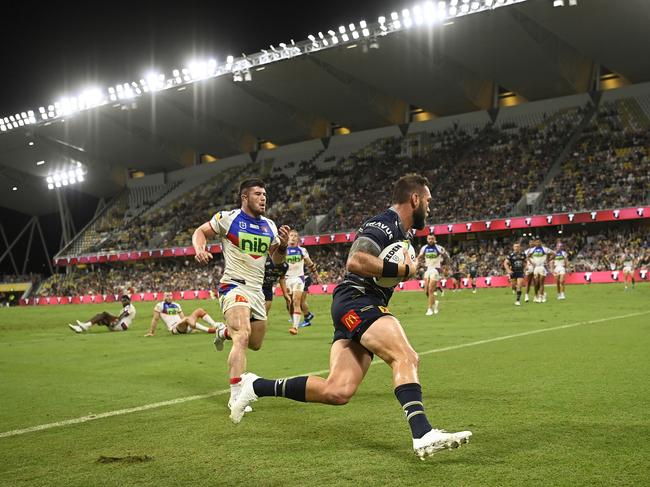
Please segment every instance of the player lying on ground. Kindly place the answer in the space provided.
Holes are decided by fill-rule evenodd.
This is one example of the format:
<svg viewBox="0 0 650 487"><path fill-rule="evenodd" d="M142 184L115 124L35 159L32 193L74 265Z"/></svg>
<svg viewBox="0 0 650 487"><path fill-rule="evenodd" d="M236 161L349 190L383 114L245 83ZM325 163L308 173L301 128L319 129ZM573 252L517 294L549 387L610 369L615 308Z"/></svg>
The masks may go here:
<svg viewBox="0 0 650 487"><path fill-rule="evenodd" d="M418 375L418 356L411 346L399 321L387 308L394 289L380 287L374 279L382 277L408 279L415 275L418 264L405 252L404 263L396 263L378 258L383 249L398 242L410 241L413 229L423 229L431 200L428 180L420 175L410 174L397 180L392 195L393 206L381 214L367 220L358 232L347 259L347 275L334 291L332 306L332 316L334 324L334 337L330 352L330 368L328 377L306 376L276 380L263 379L251 373L243 374L241 392L231 409L231 420L235 423L241 422L246 407L260 397L271 396L285 397L293 400L338 405L344 405L352 398L370 366L374 354L386 362L392 369L395 396L400 403L410 427L414 451L421 459L445 448L455 448L468 441L472 434L468 431L449 433L432 428L425 413Z"/></svg>
<svg viewBox="0 0 650 487"><path fill-rule="evenodd" d="M145 336L154 336L158 322L161 318L165 324L169 332L174 335L192 333L195 329L207 333L216 333L216 330L225 326L223 323L215 322L202 308L198 308L192 312L189 316L185 315L179 303L172 301L172 293L166 291L163 301L158 303L154 306L150 330ZM201 319L210 325L206 327L197 320Z"/></svg>
<svg viewBox="0 0 650 487"><path fill-rule="evenodd" d="M122 294L121 301L123 308L119 316L115 316L105 311L94 316L86 322L76 321L77 325L68 324L69 328L78 333L82 333L87 331L94 325L99 325L108 327L109 331L127 331L133 320L136 314L136 309L131 303L130 297Z"/></svg>

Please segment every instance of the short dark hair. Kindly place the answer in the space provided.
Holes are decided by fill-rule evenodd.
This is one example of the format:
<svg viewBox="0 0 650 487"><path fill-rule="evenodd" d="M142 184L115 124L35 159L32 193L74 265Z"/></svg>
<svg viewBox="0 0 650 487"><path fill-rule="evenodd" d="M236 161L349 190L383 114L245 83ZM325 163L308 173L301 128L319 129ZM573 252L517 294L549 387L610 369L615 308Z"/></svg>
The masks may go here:
<svg viewBox="0 0 650 487"><path fill-rule="evenodd" d="M429 182L427 178L417 173L411 173L403 176L395 183L392 196L392 203L395 204L406 203L412 194L419 191L424 187L429 185Z"/></svg>
<svg viewBox="0 0 650 487"><path fill-rule="evenodd" d="M122 300L126 299L130 301L131 300L130 296L123 294L125 295L122 295L120 299Z"/></svg>
<svg viewBox="0 0 650 487"><path fill-rule="evenodd" d="M260 178L252 178L244 180L240 183L239 190L239 196L241 197L242 193L249 188L258 187L265 188L265 182Z"/></svg>

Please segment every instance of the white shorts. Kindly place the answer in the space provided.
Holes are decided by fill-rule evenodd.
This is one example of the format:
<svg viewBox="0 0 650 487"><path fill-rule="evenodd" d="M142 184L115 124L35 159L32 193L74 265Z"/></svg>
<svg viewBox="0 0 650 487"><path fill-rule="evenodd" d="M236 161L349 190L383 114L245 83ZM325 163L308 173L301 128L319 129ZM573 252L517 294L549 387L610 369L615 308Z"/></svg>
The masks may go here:
<svg viewBox="0 0 650 487"><path fill-rule="evenodd" d="M118 321L108 326L111 331L115 331L119 332L123 331L127 331L130 325L123 320L122 321Z"/></svg>
<svg viewBox="0 0 650 487"><path fill-rule="evenodd" d="M533 269L533 275L545 277L547 273L546 270L545 266L541 265L542 266L535 266Z"/></svg>
<svg viewBox="0 0 650 487"><path fill-rule="evenodd" d="M564 267L556 267L554 270L554 275L558 276L561 275L565 275L566 273L566 271Z"/></svg>
<svg viewBox="0 0 650 487"><path fill-rule="evenodd" d="M434 268L432 269L428 269L426 270L424 275L424 279L432 279L436 281L440 279L440 274L438 270L439 269Z"/></svg>
<svg viewBox="0 0 650 487"><path fill-rule="evenodd" d="M534 272L534 267L530 264L526 266L525 270L525 274L528 275L533 274Z"/></svg>
<svg viewBox="0 0 650 487"><path fill-rule="evenodd" d="M293 277L286 279L286 285L289 291L293 292L297 291L298 292L304 292L305 286L304 277Z"/></svg>
<svg viewBox="0 0 650 487"><path fill-rule="evenodd" d="M624 266L626 267L623 267L623 272L625 273L629 273L633 272L633 271L632 267L628 266Z"/></svg>
<svg viewBox="0 0 650 487"><path fill-rule="evenodd" d="M236 284L227 284L219 286L219 299L220 305L224 314L230 309L236 306L245 306L249 308L252 320L267 320L264 295L261 289L255 289L242 285Z"/></svg>

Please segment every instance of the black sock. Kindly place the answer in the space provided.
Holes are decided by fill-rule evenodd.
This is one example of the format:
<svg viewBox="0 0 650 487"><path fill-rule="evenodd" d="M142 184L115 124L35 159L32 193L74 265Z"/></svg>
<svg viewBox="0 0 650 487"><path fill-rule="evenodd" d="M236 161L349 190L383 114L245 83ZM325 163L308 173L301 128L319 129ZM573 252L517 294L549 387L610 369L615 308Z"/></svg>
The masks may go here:
<svg viewBox="0 0 650 487"><path fill-rule="evenodd" d="M412 432L413 438L420 438L432 429L432 428L426 416L422 402L422 393L420 384L414 383L403 384L395 388L395 394L403 409Z"/></svg>
<svg viewBox="0 0 650 487"><path fill-rule="evenodd" d="M264 397L273 396L284 397L301 402L305 402L307 376L302 376L293 378L272 380L260 378L253 382L253 387L255 394L259 397Z"/></svg>
<svg viewBox="0 0 650 487"><path fill-rule="evenodd" d="M472 289L475 290L476 288L476 283L472 283Z"/></svg>
<svg viewBox="0 0 650 487"><path fill-rule="evenodd" d="M520 301L522 292L523 291L519 290L517 292L517 301Z"/></svg>
<svg viewBox="0 0 650 487"><path fill-rule="evenodd" d="M305 321L311 321L314 317L314 315L310 312L308 312L306 316L305 314Z"/></svg>

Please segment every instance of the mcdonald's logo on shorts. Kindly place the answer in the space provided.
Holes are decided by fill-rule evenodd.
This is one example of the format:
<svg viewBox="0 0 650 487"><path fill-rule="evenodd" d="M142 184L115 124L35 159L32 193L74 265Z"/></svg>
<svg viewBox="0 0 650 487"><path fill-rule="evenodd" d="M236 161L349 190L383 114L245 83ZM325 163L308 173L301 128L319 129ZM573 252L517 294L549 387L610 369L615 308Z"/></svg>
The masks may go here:
<svg viewBox="0 0 650 487"><path fill-rule="evenodd" d="M235 297L235 302L240 303L248 303L248 299L245 296L237 294Z"/></svg>
<svg viewBox="0 0 650 487"><path fill-rule="evenodd" d="M342 324L350 331L354 330L361 322L361 320L357 313L353 310L349 310L341 319Z"/></svg>

